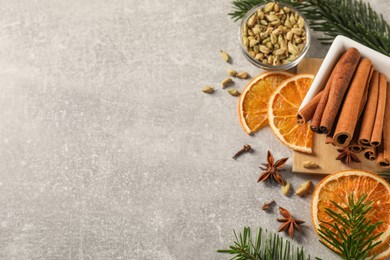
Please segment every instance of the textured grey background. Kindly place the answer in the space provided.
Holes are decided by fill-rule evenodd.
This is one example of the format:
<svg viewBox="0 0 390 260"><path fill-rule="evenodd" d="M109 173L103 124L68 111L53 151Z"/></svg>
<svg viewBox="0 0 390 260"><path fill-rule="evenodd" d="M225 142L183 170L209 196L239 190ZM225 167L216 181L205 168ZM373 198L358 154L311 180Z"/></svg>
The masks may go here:
<svg viewBox="0 0 390 260"><path fill-rule="evenodd" d="M236 114L237 99L219 89L215 95L205 95L200 90L205 83L218 86L227 68L249 71L253 76L260 72L241 57L237 42L237 25L226 15L230 10L230 0L218 1L146 0L139 1L107 0L87 1L14 0L0 2L0 259L228 259L227 255L216 254L216 249L226 248L232 240L232 229L241 229L244 225L259 226L277 231L276 212L268 214L260 210L261 205L272 198L306 222L303 235L297 235L295 240L310 254L328 259L335 259L318 241L312 229L309 214L310 198L284 197L278 187L255 183L260 172L257 167L263 162L268 148L274 152L275 157L291 156L291 152L277 141L269 129L264 129L254 137L247 136L239 125ZM230 157L245 143L250 143L257 152L234 161ZM386 0L370 1L390 21L390 8ZM323 57L328 49L314 41L309 56ZM296 186L310 177L291 174L289 170L283 175ZM220 60L218 49L224 49L233 56L234 64L230 66ZM236 86L241 89L247 81L237 81Z"/></svg>

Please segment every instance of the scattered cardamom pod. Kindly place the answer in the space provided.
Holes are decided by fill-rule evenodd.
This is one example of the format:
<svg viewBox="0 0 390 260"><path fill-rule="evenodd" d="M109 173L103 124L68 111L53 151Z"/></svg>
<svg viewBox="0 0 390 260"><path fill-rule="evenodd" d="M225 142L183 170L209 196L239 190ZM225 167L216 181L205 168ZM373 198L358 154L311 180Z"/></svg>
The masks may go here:
<svg viewBox="0 0 390 260"><path fill-rule="evenodd" d="M223 89L227 87L229 85L233 83L233 80L231 78L227 78L225 79L221 82L221 84Z"/></svg>
<svg viewBox="0 0 390 260"><path fill-rule="evenodd" d="M227 72L228 75L234 77L236 77L237 73L237 71L230 69L228 69Z"/></svg>
<svg viewBox="0 0 390 260"><path fill-rule="evenodd" d="M311 161L304 161L303 163L303 167L307 169L315 169L320 167L319 165Z"/></svg>
<svg viewBox="0 0 390 260"><path fill-rule="evenodd" d="M207 86L203 87L202 91L205 93L210 94L214 92L214 88L210 86Z"/></svg>
<svg viewBox="0 0 390 260"><path fill-rule="evenodd" d="M235 88L230 88L229 90L228 88L228 93L233 96L240 96L240 92Z"/></svg>
<svg viewBox="0 0 390 260"><path fill-rule="evenodd" d="M240 72L236 74L237 78L244 79L245 79L249 78L249 74L246 72Z"/></svg>
<svg viewBox="0 0 390 260"><path fill-rule="evenodd" d="M307 181L301 184L296 191L296 195L300 196L304 196L309 194L311 189L312 183L310 180L308 181Z"/></svg>
<svg viewBox="0 0 390 260"><path fill-rule="evenodd" d="M285 185L281 187L282 194L286 196L288 196L290 192L291 186L292 185L288 182L287 181Z"/></svg>
<svg viewBox="0 0 390 260"><path fill-rule="evenodd" d="M231 59L230 55L226 52L222 50L220 50L220 54L223 60L226 62L230 63Z"/></svg>

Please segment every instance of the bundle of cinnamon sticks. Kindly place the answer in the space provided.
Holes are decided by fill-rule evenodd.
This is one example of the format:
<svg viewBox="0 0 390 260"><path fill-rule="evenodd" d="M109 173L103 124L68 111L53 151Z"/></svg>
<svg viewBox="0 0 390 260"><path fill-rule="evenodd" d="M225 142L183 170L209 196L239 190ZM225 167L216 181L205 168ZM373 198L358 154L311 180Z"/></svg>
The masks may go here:
<svg viewBox="0 0 390 260"><path fill-rule="evenodd" d="M358 50L354 48L349 48L342 55L333 69L323 90L318 93L307 105L298 112L297 118L298 124L304 124L309 122L311 130L318 134L327 134L326 143L330 143L336 146L345 148L347 147L354 152L359 152L364 151L364 157L370 160L376 160L378 167L383 168L390 168L390 93L387 94L390 85L387 81L387 77L374 69L371 61L367 58L362 58Z"/></svg>

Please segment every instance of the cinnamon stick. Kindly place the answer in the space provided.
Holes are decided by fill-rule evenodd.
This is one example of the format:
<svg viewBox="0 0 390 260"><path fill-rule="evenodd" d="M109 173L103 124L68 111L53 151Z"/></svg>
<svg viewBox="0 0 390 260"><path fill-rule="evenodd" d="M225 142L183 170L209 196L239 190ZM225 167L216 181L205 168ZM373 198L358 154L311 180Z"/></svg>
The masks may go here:
<svg viewBox="0 0 390 260"><path fill-rule="evenodd" d="M363 151L363 148L360 144L359 146L358 139L358 133L356 133L351 141L348 146L348 149L353 152L355 153L359 153Z"/></svg>
<svg viewBox="0 0 390 260"><path fill-rule="evenodd" d="M357 124L354 132L353 137L348 146L349 150L355 153L359 153L363 151L363 148L358 142L359 133L361 132L361 118L360 118Z"/></svg>
<svg viewBox="0 0 390 260"><path fill-rule="evenodd" d="M350 144L348 147L348 148L351 152L358 153L362 152L363 151L363 147L361 146L357 143L352 143L354 144Z"/></svg>
<svg viewBox="0 0 390 260"><path fill-rule="evenodd" d="M362 120L361 131L359 137L358 143L362 146L370 146L370 144L372 133L374 127L377 110L378 97L379 89L379 73L376 71L374 71L370 81L369 88L368 99L362 116Z"/></svg>
<svg viewBox="0 0 390 260"><path fill-rule="evenodd" d="M390 159L389 155L385 156L384 151L384 146L383 144L378 147L377 148L377 158L376 162L378 167L380 168L389 169L390 167Z"/></svg>
<svg viewBox="0 0 390 260"><path fill-rule="evenodd" d="M336 65L333 71L331 76L332 80L324 111L323 111L320 124L319 131L326 134L330 131L339 110L345 94L360 60L360 54L356 48L349 48L342 56L339 61Z"/></svg>
<svg viewBox="0 0 390 260"><path fill-rule="evenodd" d="M311 120L313 117L319 102L322 96L323 92L323 90L322 89L316 96L310 100L308 104L299 111L297 117L297 121L298 125L302 125Z"/></svg>
<svg viewBox="0 0 390 260"><path fill-rule="evenodd" d="M320 130L320 125L322 117L328 98L332 81L333 70L331 75L328 80L325 87L322 92L321 98L317 106L314 114L311 121L310 128L313 132L317 133L321 133Z"/></svg>
<svg viewBox="0 0 390 260"><path fill-rule="evenodd" d="M390 106L386 106L385 111L385 118L383 126L383 139L382 144L378 147L377 166L381 168L390 168L390 116ZM390 94L386 96L386 103L390 105ZM388 82L387 84L387 89L389 89L390 88L390 84Z"/></svg>
<svg viewBox="0 0 390 260"><path fill-rule="evenodd" d="M354 77L346 95L335 130L334 139L336 146L347 147L352 139L355 132L355 128L357 124L360 115L366 103L367 95L368 84L370 80L372 74L373 68L372 62L367 58L363 58L359 64Z"/></svg>
<svg viewBox="0 0 390 260"><path fill-rule="evenodd" d="M332 127L330 132L327 135L325 140L325 144L333 144L331 145L335 146L334 139L333 140L334 134L334 127Z"/></svg>
<svg viewBox="0 0 390 260"><path fill-rule="evenodd" d="M371 147L364 149L364 157L369 160L374 161L377 157L377 155L376 148L372 147Z"/></svg>
<svg viewBox="0 0 390 260"><path fill-rule="evenodd" d="M379 90L377 108L375 119L375 122L373 128L370 144L370 146L375 147L379 146L382 140L382 136L384 119L386 106L387 86L387 78L384 74L380 73L379 76ZM386 120L389 120L388 116Z"/></svg>

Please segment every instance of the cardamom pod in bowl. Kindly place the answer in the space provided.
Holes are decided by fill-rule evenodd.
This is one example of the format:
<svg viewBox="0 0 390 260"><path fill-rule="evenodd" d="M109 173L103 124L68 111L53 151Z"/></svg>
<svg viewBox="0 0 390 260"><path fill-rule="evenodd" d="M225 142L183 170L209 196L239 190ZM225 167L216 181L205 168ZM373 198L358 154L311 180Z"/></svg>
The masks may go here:
<svg viewBox="0 0 390 260"><path fill-rule="evenodd" d="M270 2L258 5L254 7L243 17L239 31L239 38L241 50L246 58L254 65L261 68L269 70L287 70L297 65L305 56L310 46L310 30L305 18L295 9L289 5L275 2Z"/></svg>

